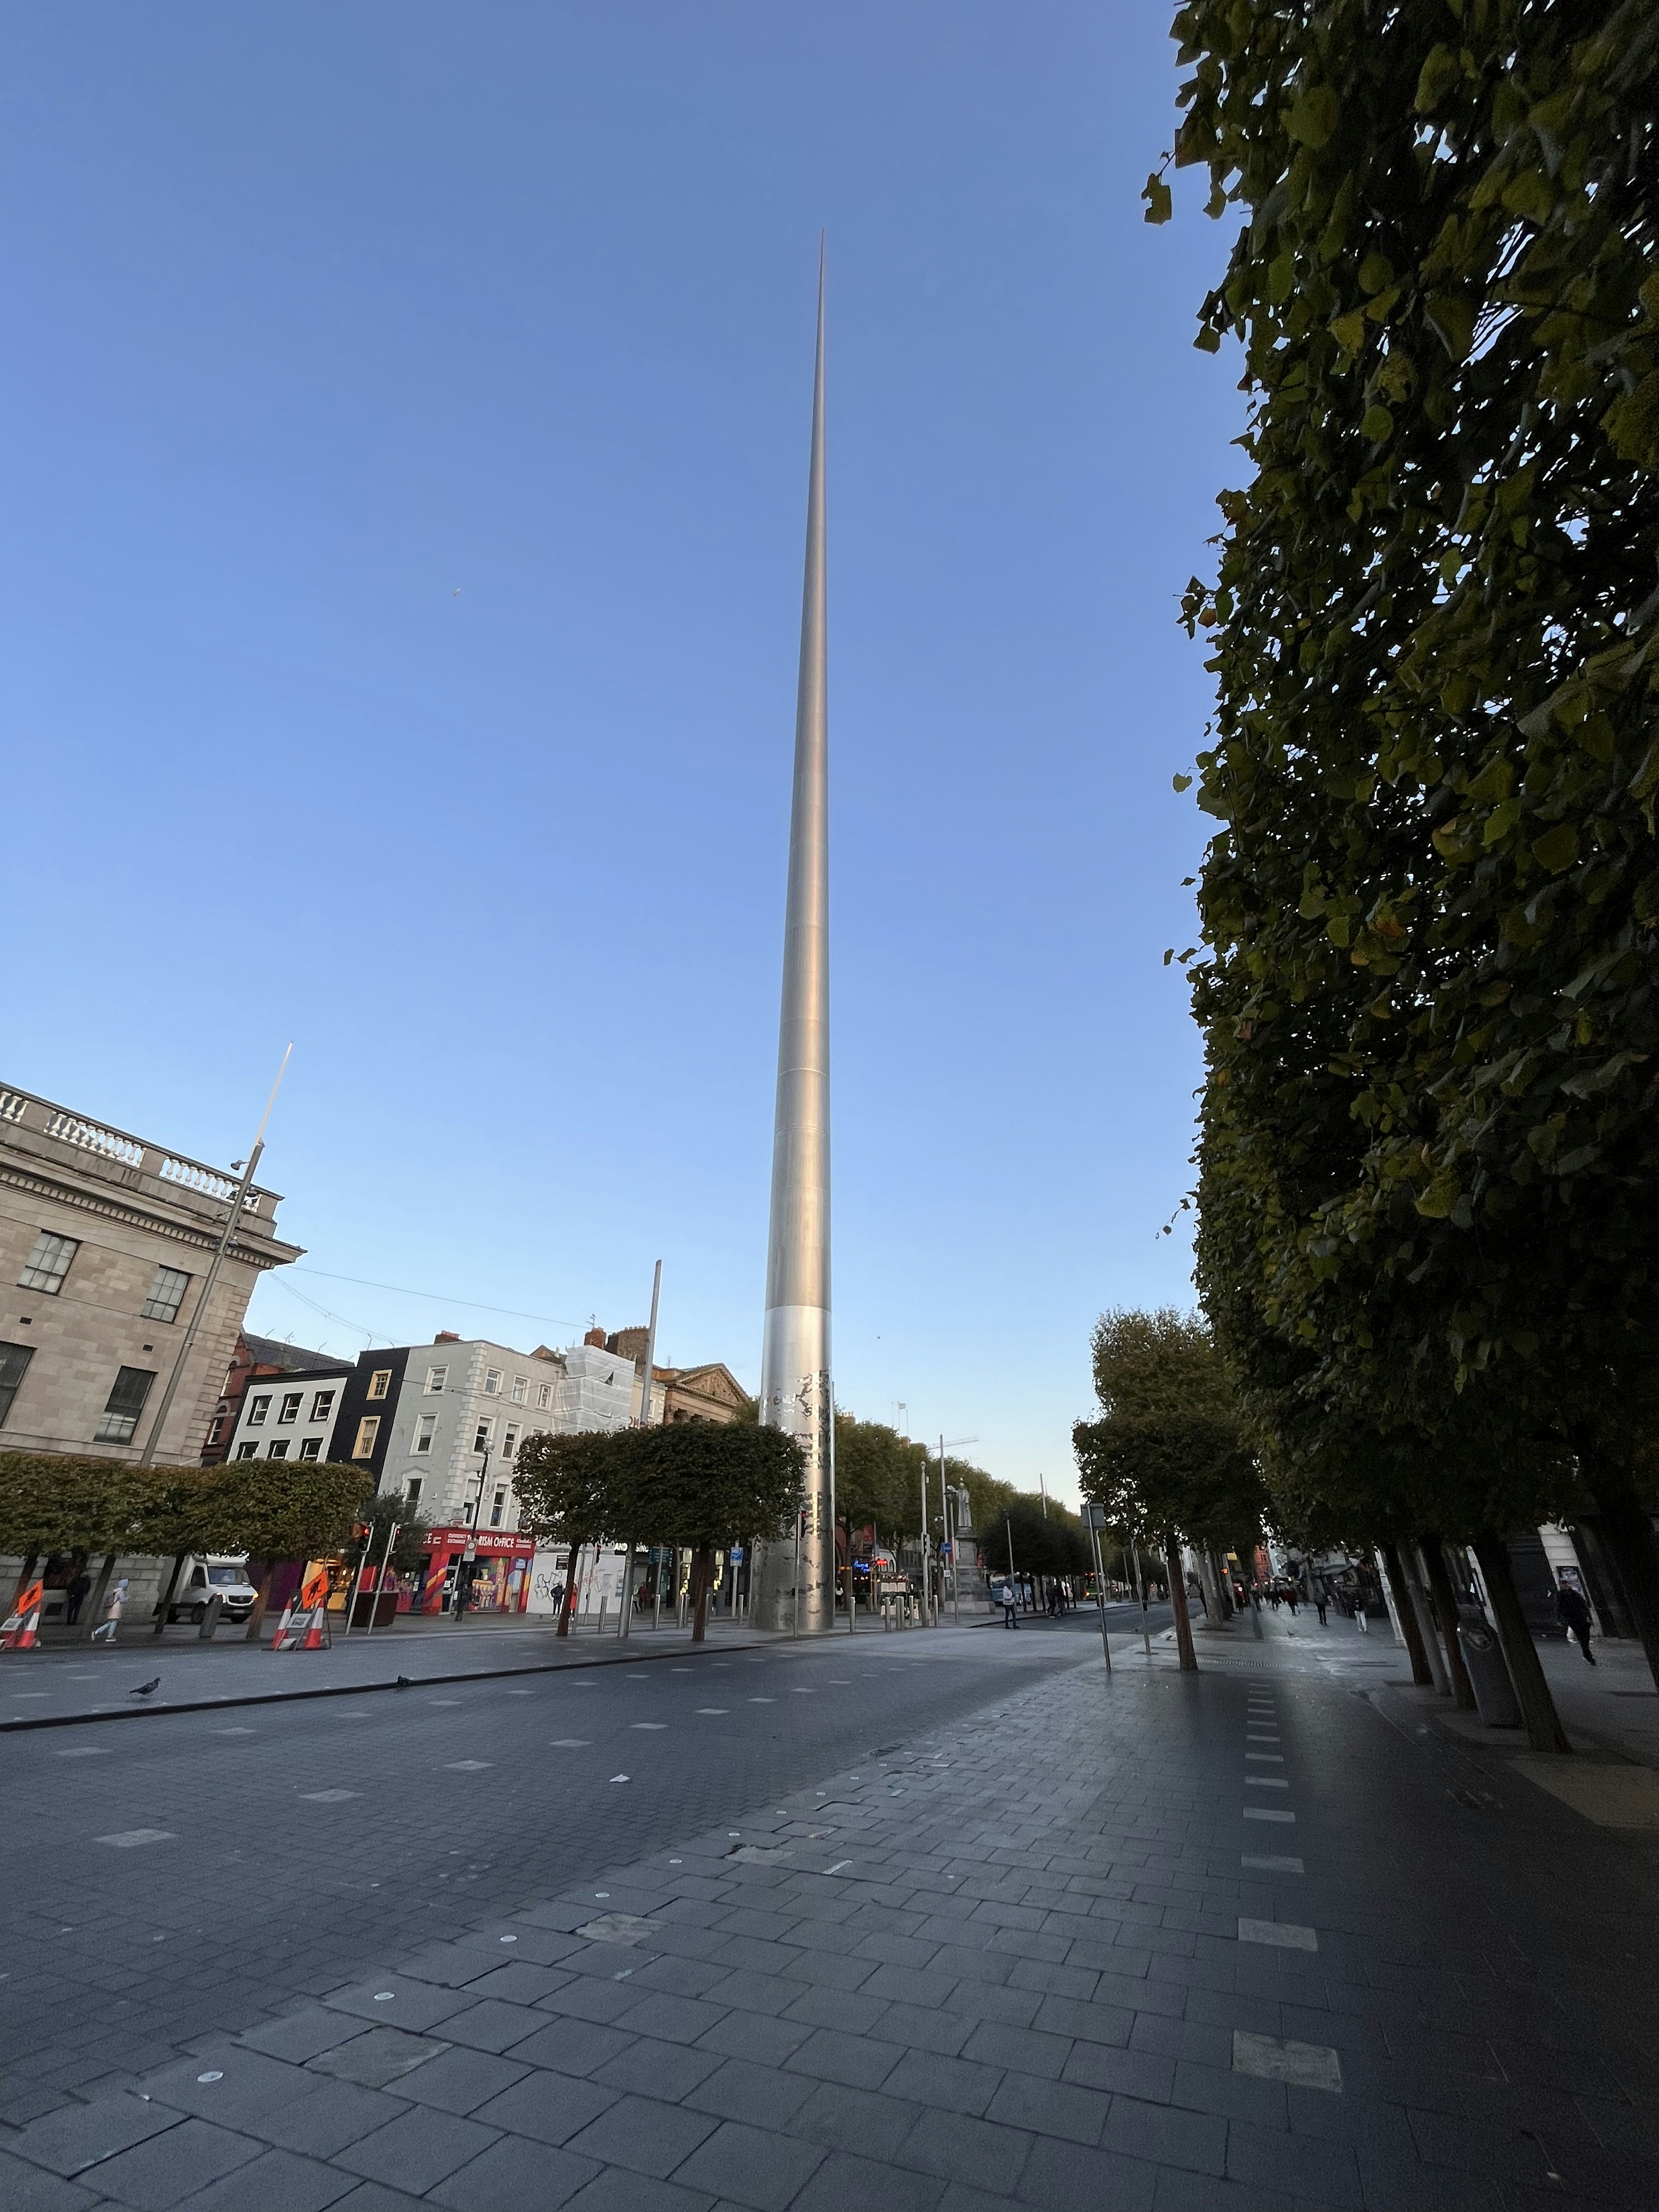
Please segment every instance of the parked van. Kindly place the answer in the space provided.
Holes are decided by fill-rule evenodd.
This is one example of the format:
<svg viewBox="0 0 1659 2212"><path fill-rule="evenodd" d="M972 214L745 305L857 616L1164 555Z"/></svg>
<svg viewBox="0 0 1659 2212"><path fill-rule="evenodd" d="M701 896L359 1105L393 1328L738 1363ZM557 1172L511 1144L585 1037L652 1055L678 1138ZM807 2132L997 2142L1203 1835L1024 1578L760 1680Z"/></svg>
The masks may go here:
<svg viewBox="0 0 1659 2212"><path fill-rule="evenodd" d="M204 1620L209 1601L216 1595L222 1601L222 1618L229 1622L246 1622L256 1601L257 1593L246 1575L246 1554L238 1555L194 1555L185 1560L167 1616L171 1623L185 1618L199 1624Z"/></svg>

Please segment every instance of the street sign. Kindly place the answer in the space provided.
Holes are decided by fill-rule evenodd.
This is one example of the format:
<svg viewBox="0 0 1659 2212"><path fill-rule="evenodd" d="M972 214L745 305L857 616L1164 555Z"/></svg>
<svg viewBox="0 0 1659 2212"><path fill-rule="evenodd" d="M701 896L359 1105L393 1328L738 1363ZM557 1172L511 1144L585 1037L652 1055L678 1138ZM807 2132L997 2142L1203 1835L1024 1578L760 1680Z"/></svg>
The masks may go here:
<svg viewBox="0 0 1659 2212"><path fill-rule="evenodd" d="M1085 1499L1082 1509L1082 1516L1085 1526L1093 1529L1103 1529L1107 1525L1107 1516L1105 1508L1097 1501Z"/></svg>

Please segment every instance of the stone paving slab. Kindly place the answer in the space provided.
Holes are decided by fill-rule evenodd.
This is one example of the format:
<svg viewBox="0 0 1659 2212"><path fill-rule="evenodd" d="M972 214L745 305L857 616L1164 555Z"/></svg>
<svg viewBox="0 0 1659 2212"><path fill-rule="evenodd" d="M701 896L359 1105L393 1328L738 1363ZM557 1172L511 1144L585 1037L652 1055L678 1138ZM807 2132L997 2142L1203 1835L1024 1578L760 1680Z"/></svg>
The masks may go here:
<svg viewBox="0 0 1659 2212"><path fill-rule="evenodd" d="M1144 2212L1409 2212L1431 2205L1511 2212L1650 2212L1659 2201L1659 1847L1644 1835L1610 1832L1516 1778L1490 1806L1458 1790L1469 1755L1394 1725L1318 1666L1182 1678L1154 1663L1103 1680L1097 1663L1028 1684L985 1711L403 1960L137 2079L131 2092L52 2113L8 2133L3 2156L68 2205L441 2206L796 2212L875 2205L940 2212L1075 2203ZM1297 1848L1265 1852L1248 1802L1246 1747L1267 1737L1285 1760ZM326 2072L389 2028L431 2052L379 2089ZM688 1934L712 1943L702 1957L670 1947Z"/></svg>

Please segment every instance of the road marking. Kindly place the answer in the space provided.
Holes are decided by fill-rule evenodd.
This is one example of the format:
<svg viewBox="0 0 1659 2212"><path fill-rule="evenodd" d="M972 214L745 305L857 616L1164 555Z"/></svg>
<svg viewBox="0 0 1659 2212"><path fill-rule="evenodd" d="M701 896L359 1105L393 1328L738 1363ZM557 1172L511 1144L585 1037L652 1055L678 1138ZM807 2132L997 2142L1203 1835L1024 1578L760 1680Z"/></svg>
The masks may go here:
<svg viewBox="0 0 1659 2212"><path fill-rule="evenodd" d="M1238 1922L1238 1937L1240 1941L1275 1947L1311 1952L1318 1950L1316 1930L1309 1927L1240 1916Z"/></svg>
<svg viewBox="0 0 1659 2212"><path fill-rule="evenodd" d="M1286 1779L1279 1778L1244 1777L1246 1786L1252 1786L1288 1790L1289 1784Z"/></svg>
<svg viewBox="0 0 1659 2212"><path fill-rule="evenodd" d="M565 1738L552 1740L550 1747L569 1748L584 1747L591 1747L591 1740Z"/></svg>
<svg viewBox="0 0 1659 2212"><path fill-rule="evenodd" d="M817 1694L816 1688L806 1686L793 1686L792 1693L796 1694Z"/></svg>
<svg viewBox="0 0 1659 2212"><path fill-rule="evenodd" d="M1247 1761L1255 1761L1268 1763L1285 1763L1283 1755L1269 1753L1247 1752L1245 1755Z"/></svg>
<svg viewBox="0 0 1659 2212"><path fill-rule="evenodd" d="M445 1763L447 1771L476 1771L484 1770L493 1765L494 1762L474 1759L465 1759Z"/></svg>
<svg viewBox="0 0 1659 2212"><path fill-rule="evenodd" d="M57 1750L54 1755L62 1758L76 1758L98 1755L107 1755L108 1746L77 1746Z"/></svg>
<svg viewBox="0 0 1659 2212"><path fill-rule="evenodd" d="M210 1732L218 1736L224 1737L250 1736L257 1733L252 1727L236 1726L219 1729Z"/></svg>
<svg viewBox="0 0 1659 2212"><path fill-rule="evenodd" d="M775 1698L769 1697L752 1697L746 1701L750 1702L768 1704L776 1702Z"/></svg>
<svg viewBox="0 0 1659 2212"><path fill-rule="evenodd" d="M1272 1808L1248 1806L1243 1808L1243 1815L1245 1819L1293 1825L1297 1818L1293 1812Z"/></svg>
<svg viewBox="0 0 1659 2212"><path fill-rule="evenodd" d="M1297 1856L1260 1856L1241 1855L1241 1864L1243 1868L1267 1872L1304 1874L1305 1870L1304 1860Z"/></svg>
<svg viewBox="0 0 1659 2212"><path fill-rule="evenodd" d="M177 1839L174 1832L146 1828L104 1835L95 1838L98 1842L115 1848L126 1849L137 1847L161 1841Z"/></svg>
<svg viewBox="0 0 1659 2212"><path fill-rule="evenodd" d="M342 1788L326 1790L314 1792L301 1793L304 1801L325 1804L340 1802L355 1798L362 1794L354 1790Z"/></svg>
<svg viewBox="0 0 1659 2212"><path fill-rule="evenodd" d="M1281 2042L1274 2039L1236 2029L1233 2035L1233 2071L1246 2075L1331 2093L1341 2093L1343 2085L1339 2055L1334 2049L1292 2041Z"/></svg>
<svg viewBox="0 0 1659 2212"><path fill-rule="evenodd" d="M665 1729L668 1724L647 1722L641 1722L630 1724L633 1729L639 1730L656 1731Z"/></svg>
<svg viewBox="0 0 1659 2212"><path fill-rule="evenodd" d="M14 1692L9 1694L15 1699L26 1700L48 1698L54 1693L48 1692Z"/></svg>
<svg viewBox="0 0 1659 2212"><path fill-rule="evenodd" d="M835 1863L825 1870L827 1875L833 1875L852 1866L854 1863L849 1859Z"/></svg>
<svg viewBox="0 0 1659 2212"><path fill-rule="evenodd" d="M459 1706L463 1701L453 1699L437 1699L427 1701L431 1706L443 1708L455 1708Z"/></svg>
<svg viewBox="0 0 1659 2212"><path fill-rule="evenodd" d="M697 1708L696 1712L702 1715L717 1716L726 1714L730 1709L723 1708Z"/></svg>
<svg viewBox="0 0 1659 2212"><path fill-rule="evenodd" d="M627 1784L629 1780L629 1777L625 1774L618 1774L610 1778L611 1784Z"/></svg>

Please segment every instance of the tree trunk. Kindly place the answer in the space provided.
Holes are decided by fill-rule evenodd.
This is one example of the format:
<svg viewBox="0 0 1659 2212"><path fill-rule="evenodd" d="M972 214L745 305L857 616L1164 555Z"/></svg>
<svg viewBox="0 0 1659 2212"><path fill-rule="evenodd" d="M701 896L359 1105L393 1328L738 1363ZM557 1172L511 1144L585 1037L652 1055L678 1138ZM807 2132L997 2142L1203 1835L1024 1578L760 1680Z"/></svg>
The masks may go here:
<svg viewBox="0 0 1659 2212"><path fill-rule="evenodd" d="M103 1607L118 1554L112 1551L106 1553L94 1588L83 1609L77 1633L80 1641L89 1640Z"/></svg>
<svg viewBox="0 0 1659 2212"><path fill-rule="evenodd" d="M1600 1534L1616 1565L1656 1686L1659 1687L1659 1550L1650 1519L1623 1468L1596 1454L1580 1452L1581 1470L1599 1508Z"/></svg>
<svg viewBox="0 0 1659 2212"><path fill-rule="evenodd" d="M1507 1550L1502 1539L1489 1530L1475 1539L1474 1547L1533 1750L1537 1753L1570 1754L1571 1749L1563 1729L1515 1588Z"/></svg>
<svg viewBox="0 0 1659 2212"><path fill-rule="evenodd" d="M1409 1539L1401 1537L1399 1546L1401 1569L1419 1627L1436 1694L1449 1697L1451 1686L1436 1626L1432 1606L1423 1576L1419 1548Z"/></svg>
<svg viewBox="0 0 1659 2212"><path fill-rule="evenodd" d="M1165 1534L1164 1550L1169 1570L1170 1600L1174 1613L1181 1671L1197 1671L1197 1663L1180 1556L1180 1540L1172 1529Z"/></svg>
<svg viewBox="0 0 1659 2212"><path fill-rule="evenodd" d="M257 1589L255 1603L251 1611L246 1629L244 1640L257 1646L261 1641L264 1619L266 1615L270 1592L277 1561L265 1561Z"/></svg>
<svg viewBox="0 0 1659 2212"><path fill-rule="evenodd" d="M1475 1711L1476 1705L1472 1684L1456 1633L1457 1617L1455 1599L1440 1538L1431 1534L1424 1538L1419 1547L1428 1579L1436 1620L1445 1650L1455 1705L1459 1711Z"/></svg>
<svg viewBox="0 0 1659 2212"><path fill-rule="evenodd" d="M1434 1680L1396 1542L1391 1540L1379 1546L1390 1590L1409 1657L1413 1682L1422 1686L1431 1686Z"/></svg>
<svg viewBox="0 0 1659 2212"><path fill-rule="evenodd" d="M577 1589L580 1545L573 1538L569 1547L565 1587L562 1597L556 1634L560 1638L568 1638Z"/></svg>
<svg viewBox="0 0 1659 2212"><path fill-rule="evenodd" d="M1235 1609L1232 1600L1224 1561L1217 1547L1210 1547L1208 1553L1219 1605L1219 1618L1224 1623L1232 1619Z"/></svg>
<svg viewBox="0 0 1659 2212"><path fill-rule="evenodd" d="M159 1603L155 1619L153 1634L159 1638L164 1634L176 1590L185 1562L190 1555L187 1551L177 1553L174 1557L171 1574Z"/></svg>
<svg viewBox="0 0 1659 2212"><path fill-rule="evenodd" d="M694 1603L692 1641L699 1644L706 1640L708 1591L712 1559L708 1547L700 1546L694 1551L692 1565L692 1580Z"/></svg>

